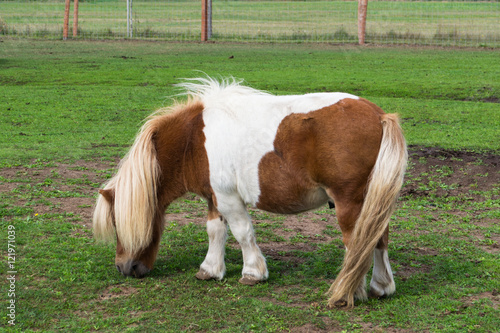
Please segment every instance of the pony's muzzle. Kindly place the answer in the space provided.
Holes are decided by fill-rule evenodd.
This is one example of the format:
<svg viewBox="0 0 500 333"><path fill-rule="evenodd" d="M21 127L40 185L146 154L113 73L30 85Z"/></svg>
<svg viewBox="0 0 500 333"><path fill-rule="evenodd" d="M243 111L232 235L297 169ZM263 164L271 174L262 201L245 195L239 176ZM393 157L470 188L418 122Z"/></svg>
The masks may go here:
<svg viewBox="0 0 500 333"><path fill-rule="evenodd" d="M141 278L150 272L150 269L147 267L141 262L139 261L129 260L124 263L120 263L116 264L116 267L119 272L123 275L127 277L129 276L139 278Z"/></svg>

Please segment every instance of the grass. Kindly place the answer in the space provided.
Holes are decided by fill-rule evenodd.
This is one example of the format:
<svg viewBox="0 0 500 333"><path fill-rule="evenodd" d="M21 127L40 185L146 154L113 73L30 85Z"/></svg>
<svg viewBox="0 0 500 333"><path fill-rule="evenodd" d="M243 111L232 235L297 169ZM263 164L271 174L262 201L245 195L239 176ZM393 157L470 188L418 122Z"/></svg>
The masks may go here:
<svg viewBox="0 0 500 333"><path fill-rule="evenodd" d="M497 79L498 67L498 52L412 49L371 49L318 46L210 45L193 44L70 42L13 41L5 39L0 56L0 63L2 67L0 99L1 120L0 163L14 163L35 158L80 159L121 155L126 150L142 120L154 110L171 103L169 96L178 92L171 86L182 78L201 75L197 70L213 75L242 77L253 87L279 94L305 93L316 91L347 91L367 98L377 103L388 112L399 112L404 120L403 125L410 144L473 149L499 150L497 125L500 121L499 103L488 103L500 97L500 84Z"/></svg>
<svg viewBox="0 0 500 333"><path fill-rule="evenodd" d="M407 331L494 332L499 325L500 266L498 260L500 189L497 161L500 150L498 136L500 105L496 102L500 93L498 51L409 48L366 48L317 45L276 45L198 44L127 42L64 42L3 39L0 46L0 238L7 239L8 226L15 226L16 326L8 326L5 306L0 313L2 329L15 332L46 331L157 331L280 332L296 329L359 332ZM111 176L119 158L125 153L143 119L156 108L171 104L170 96L176 93L172 86L179 78L200 75L195 69L214 75L231 75L244 78L251 86L281 94L304 93L315 91L352 91L381 105L387 112L400 112L408 142L414 147L403 193L391 224L390 260L396 275L397 293L391 298L360 303L352 310L328 310L324 294L340 268L343 249L334 211L324 208L291 218L251 210L259 243L267 257L270 274L269 281L251 288L238 284L243 257L232 235L227 246L227 277L221 281L200 282L193 278L207 250L207 237L204 226L206 203L191 194L170 206L158 259L150 276L140 280L122 278L114 268L114 246L97 243L92 239L90 220L97 187ZM2 278L0 299L8 301L9 284ZM4 257L0 272L6 277L8 258ZM7 244L1 241L5 256Z"/></svg>
<svg viewBox="0 0 500 333"><path fill-rule="evenodd" d="M252 41L275 42L292 41L296 42L311 41L357 43L357 1L222 1L213 3L213 41ZM367 36L366 41L370 43L397 43L499 47L499 6L498 2L478 1L457 2L435 1L373 1L368 8ZM133 34L135 38L147 38L173 40L199 40L201 33L200 1L135 1L133 7ZM0 2L0 34L16 36L28 36L61 39L64 7L64 2L51 1L33 2L19 0ZM85 38L126 38L126 2L116 1L85 1L79 5L79 36Z"/></svg>

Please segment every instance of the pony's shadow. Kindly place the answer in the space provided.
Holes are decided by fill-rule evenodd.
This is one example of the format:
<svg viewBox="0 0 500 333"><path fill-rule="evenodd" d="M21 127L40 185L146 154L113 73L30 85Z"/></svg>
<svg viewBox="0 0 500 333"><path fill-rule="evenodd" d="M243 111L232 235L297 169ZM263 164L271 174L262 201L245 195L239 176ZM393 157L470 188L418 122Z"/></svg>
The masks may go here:
<svg viewBox="0 0 500 333"><path fill-rule="evenodd" d="M456 257L443 254L418 256L417 260L413 253L402 251L391 251L391 264L399 269L393 272L397 288L396 294L380 300L388 303L392 299L400 299L408 297L416 297L434 294L445 284L457 284L460 279L472 288L480 286L477 278L485 275L486 271L480 262L472 260L460 260ZM333 282L342 263L343 251L338 249L334 244L330 244L330 248L320 255L310 252L300 254L291 252L284 258L278 258L268 255L264 252L269 268L269 278L267 282L271 284L286 274L292 275L295 282L300 284L301 279L307 280L312 278L325 279L325 286ZM154 268L148 276L152 278L167 278L188 272L195 280L195 275L204 259L208 249L207 245L189 246L159 256ZM243 265L241 249L226 246L226 270L225 280L236 281L240 278ZM328 265L329 272L325 274L324 264ZM367 277L367 283L371 278L371 270ZM295 271L306 272L299 274L295 276ZM329 258L327 263L325 263L325 258ZM297 260L305 257L305 260Z"/></svg>
<svg viewBox="0 0 500 333"><path fill-rule="evenodd" d="M182 250L178 250L159 256L152 271L147 275L155 278L170 277L192 271L193 279L205 257L208 250L208 246L203 247L187 247ZM226 268L226 273L225 278L230 279L237 278L238 280L241 276L241 271L243 267L243 258L240 250L226 247L226 254L225 258Z"/></svg>

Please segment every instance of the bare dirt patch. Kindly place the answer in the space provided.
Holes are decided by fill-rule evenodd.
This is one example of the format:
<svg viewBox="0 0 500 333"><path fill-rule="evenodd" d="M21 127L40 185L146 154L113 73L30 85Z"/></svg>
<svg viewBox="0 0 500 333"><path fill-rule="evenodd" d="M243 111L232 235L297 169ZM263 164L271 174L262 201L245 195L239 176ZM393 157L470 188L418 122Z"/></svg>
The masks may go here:
<svg viewBox="0 0 500 333"><path fill-rule="evenodd" d="M500 156L492 153L487 153L481 154L472 152L447 150L436 148L428 148L410 147L409 151L410 155L410 164L409 171L410 177L407 177L407 182L402 191L402 195L424 196L429 195L432 191L439 196L465 196L472 200L476 199L479 196L470 192L475 190L488 191L498 187L500 183ZM430 180L439 183L435 189L423 186L420 184L429 184Z"/></svg>
<svg viewBox="0 0 500 333"><path fill-rule="evenodd" d="M491 306L496 310L498 310L500 305L500 294L497 290L492 292L485 292L475 295L465 297L462 299L464 307L468 307L473 306L476 302L480 302L486 300L487 302L491 302Z"/></svg>
<svg viewBox="0 0 500 333"><path fill-rule="evenodd" d="M41 165L33 166L22 166L0 169L0 193L11 194L7 200L11 206L28 207L33 211L32 215L53 214L64 214L78 217L79 223L90 228L93 209L98 188L106 181L108 170L112 170L116 162L106 163L87 161L80 161L73 164L62 164L54 165L50 163L46 166Z"/></svg>
<svg viewBox="0 0 500 333"><path fill-rule="evenodd" d="M135 293L138 292L137 288L130 287L119 285L115 285L107 287L100 296L99 300L101 301L105 301L111 299L119 297L127 296Z"/></svg>

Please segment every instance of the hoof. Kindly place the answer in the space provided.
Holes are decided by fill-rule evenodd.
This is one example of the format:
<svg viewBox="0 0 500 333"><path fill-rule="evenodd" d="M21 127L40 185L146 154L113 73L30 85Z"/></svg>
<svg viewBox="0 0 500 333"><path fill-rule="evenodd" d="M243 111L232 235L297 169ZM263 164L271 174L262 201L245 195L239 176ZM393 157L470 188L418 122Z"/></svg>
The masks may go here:
<svg viewBox="0 0 500 333"><path fill-rule="evenodd" d="M368 294L368 298L375 299L384 299L388 297L388 295L384 293L381 295L377 292L373 290L370 290Z"/></svg>
<svg viewBox="0 0 500 333"><path fill-rule="evenodd" d="M380 295L380 294L373 290L370 290L368 294L368 298L374 299L378 299L384 296L385 295Z"/></svg>
<svg viewBox="0 0 500 333"><path fill-rule="evenodd" d="M200 269L198 273L194 276L199 280L207 280L216 279L212 276L206 271L202 269Z"/></svg>
<svg viewBox="0 0 500 333"><path fill-rule="evenodd" d="M242 285L247 285L252 286L257 284L261 281L256 278L252 276L246 275L247 276L243 276L239 281L239 283L244 284Z"/></svg>
<svg viewBox="0 0 500 333"><path fill-rule="evenodd" d="M342 308L347 307L348 304L347 301L343 300L338 300L332 303L329 303L329 307L332 308Z"/></svg>

